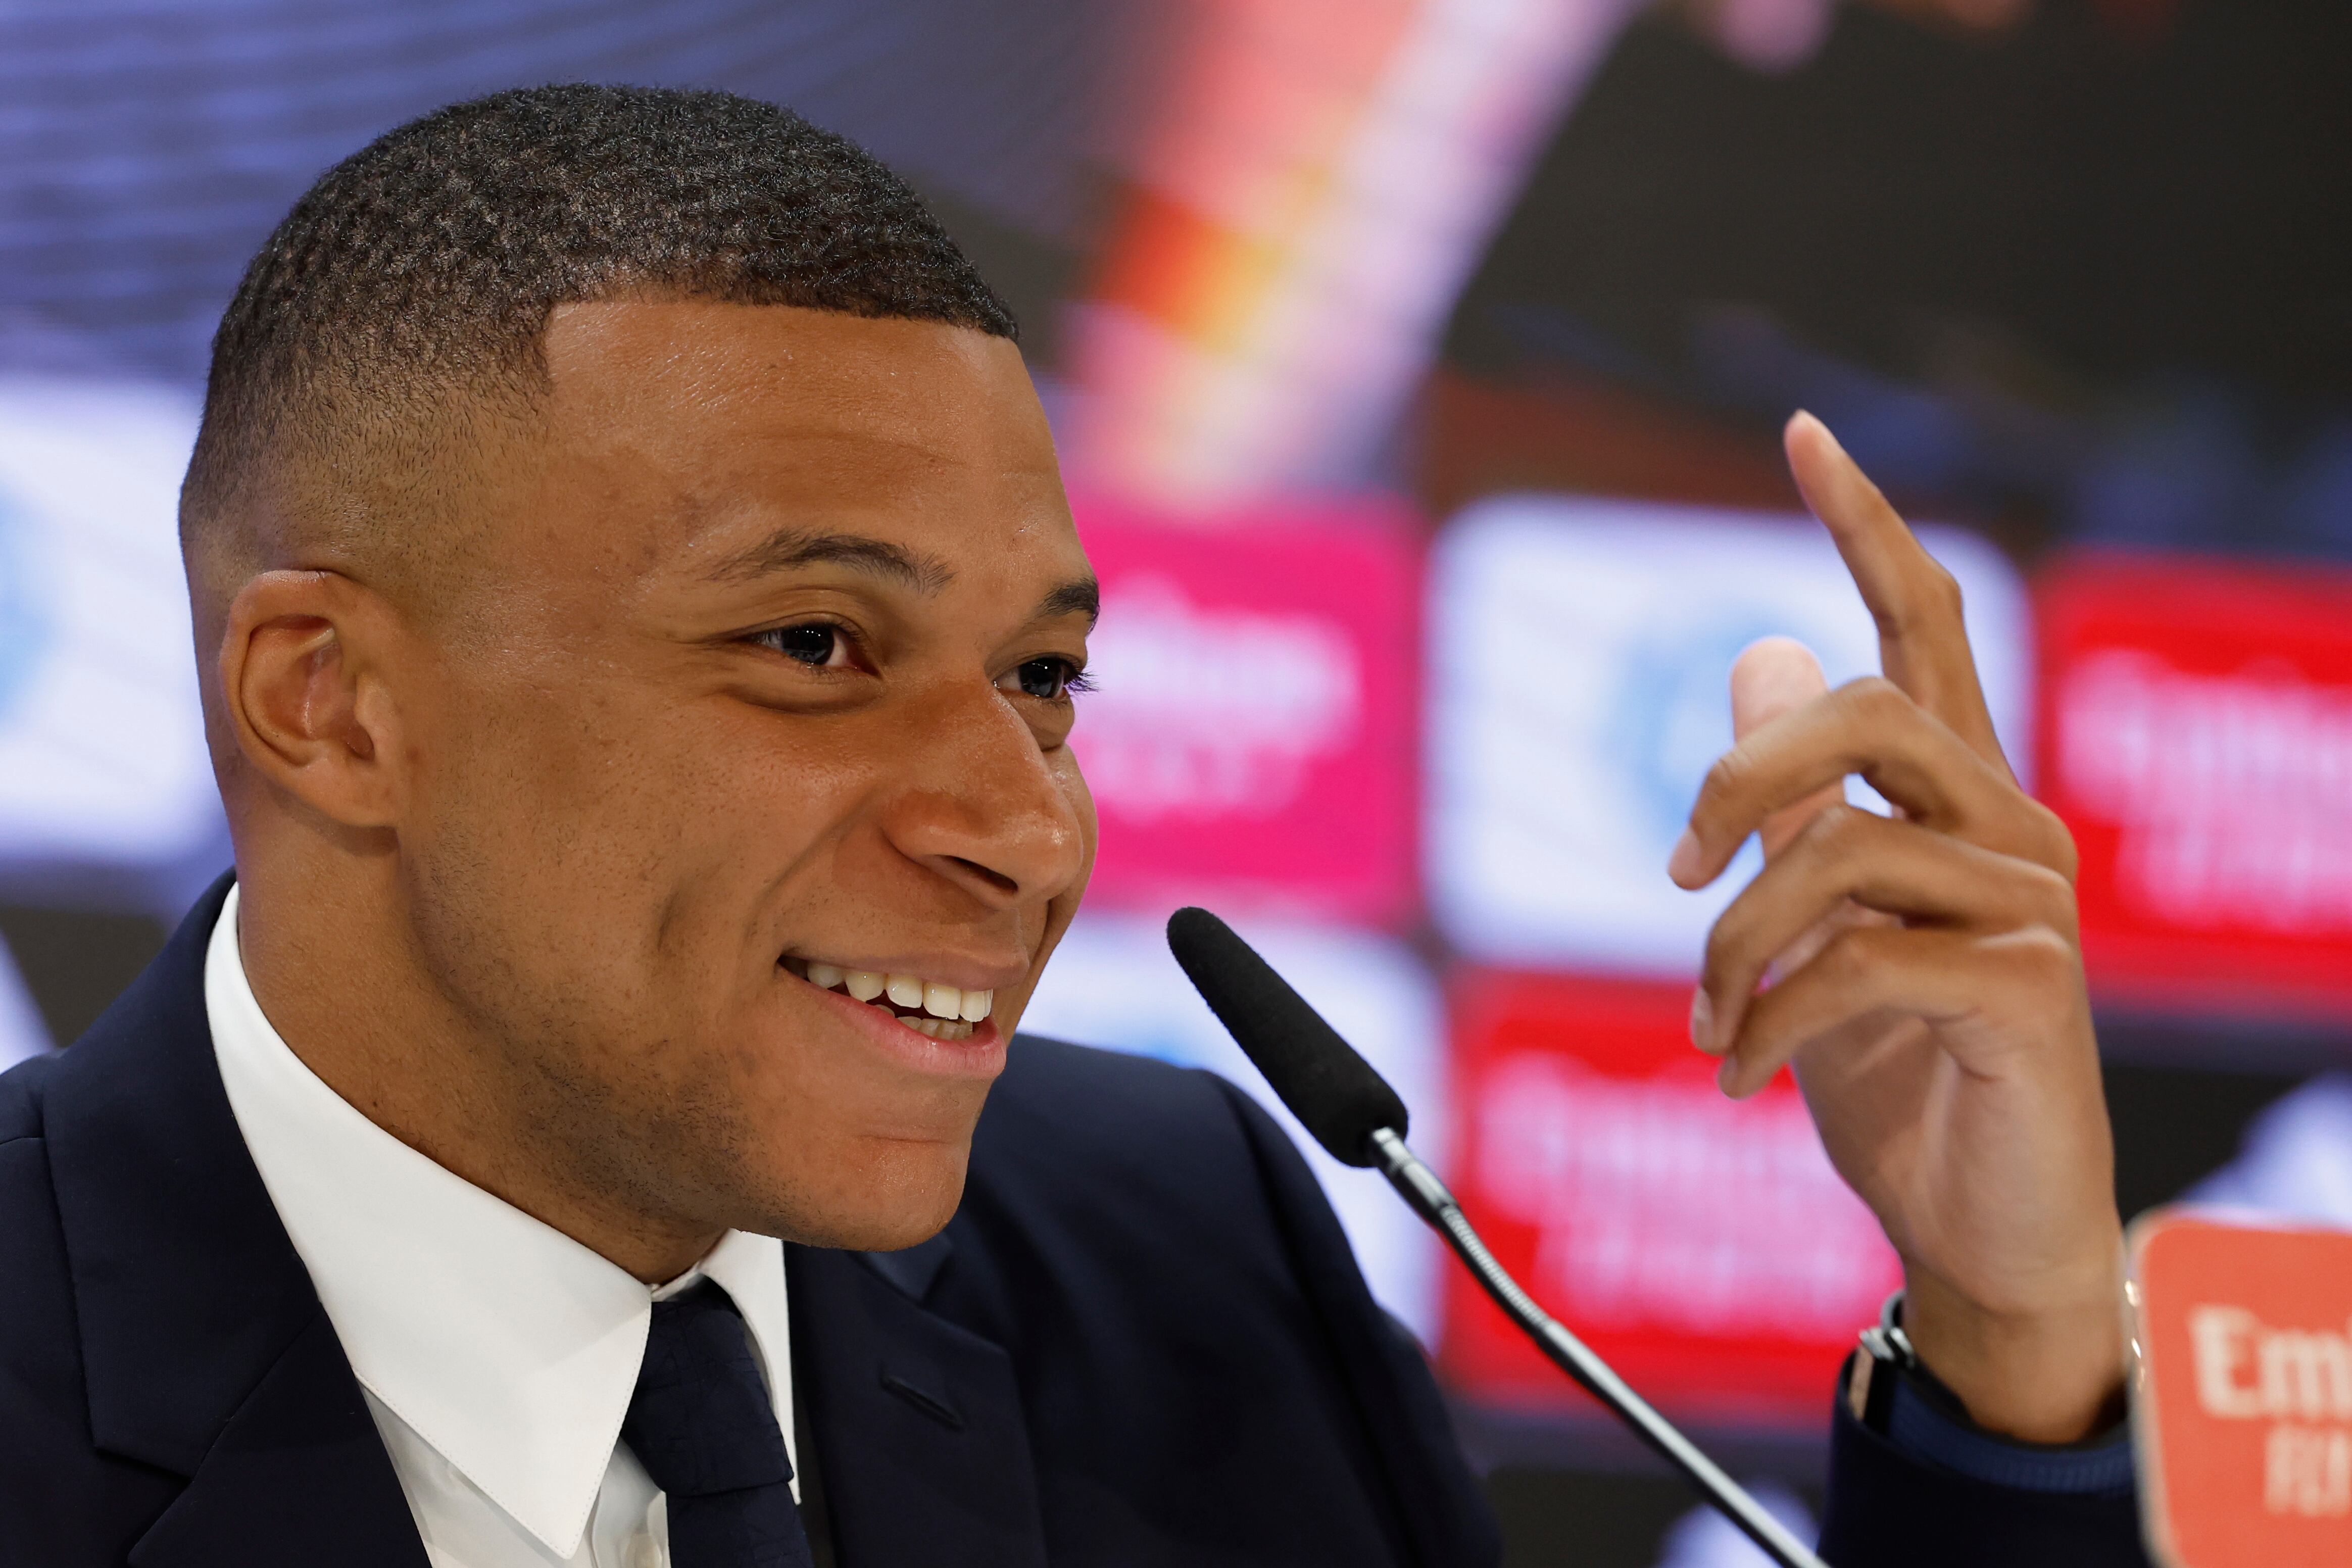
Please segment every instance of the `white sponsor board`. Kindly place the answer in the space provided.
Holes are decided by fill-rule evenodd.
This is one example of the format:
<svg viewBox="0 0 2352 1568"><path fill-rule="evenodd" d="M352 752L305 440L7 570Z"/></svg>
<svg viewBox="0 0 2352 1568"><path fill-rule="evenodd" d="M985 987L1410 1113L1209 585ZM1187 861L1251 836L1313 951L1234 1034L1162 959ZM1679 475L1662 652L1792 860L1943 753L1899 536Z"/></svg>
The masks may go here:
<svg viewBox="0 0 2352 1568"><path fill-rule="evenodd" d="M195 428L196 405L179 393L136 385L0 378L0 868L173 866L219 843L220 816L198 710L186 594L176 538L176 495Z"/></svg>
<svg viewBox="0 0 2352 1568"><path fill-rule="evenodd" d="M53 1047L48 1033L6 945L0 942L0 1071L24 1059L47 1053Z"/></svg>
<svg viewBox="0 0 2352 1568"><path fill-rule="evenodd" d="M1168 951L1162 921L1144 918L1092 914L1080 917L1053 958L1020 1026L1024 1031L1212 1069L1248 1090L1272 1111L1321 1179L1376 1298L1428 1344L1436 1343L1438 1257L1434 1237L1374 1173L1345 1166L1325 1153L1290 1116L1200 999ZM1391 938L1328 926L1236 922L1238 930L1396 1089L1411 1110L1415 1150L1443 1170L1444 1128L1443 1027L1436 988L1411 952Z"/></svg>
<svg viewBox="0 0 2352 1568"><path fill-rule="evenodd" d="M1832 685L1878 671L1875 628L1825 531L1812 519L1557 497L1517 496L1479 501L1451 522L1433 551L1430 581L1425 854L1431 899L1439 923L1455 945L1490 963L1572 965L1672 975L1693 973L1708 925L1759 867L1752 843L1715 888L1693 896L1669 883L1664 867L1708 764L1731 743L1727 675L1738 651L1765 635L1792 636L1814 649ZM2028 777L2030 621L2021 582L1994 547L1965 531L1927 527L1920 535L1964 588L1967 621L1996 726L2021 776ZM1858 803L1884 805L1858 782L1849 786Z"/></svg>

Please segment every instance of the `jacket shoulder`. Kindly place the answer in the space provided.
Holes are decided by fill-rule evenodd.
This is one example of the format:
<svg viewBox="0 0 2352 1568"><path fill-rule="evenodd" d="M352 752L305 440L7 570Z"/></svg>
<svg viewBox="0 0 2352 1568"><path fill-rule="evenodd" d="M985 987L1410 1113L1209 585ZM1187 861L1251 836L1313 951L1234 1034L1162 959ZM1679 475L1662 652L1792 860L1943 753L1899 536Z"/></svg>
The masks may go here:
<svg viewBox="0 0 2352 1568"><path fill-rule="evenodd" d="M62 1058L62 1054L54 1052L23 1061L0 1074L0 1144L40 1135L46 1090Z"/></svg>
<svg viewBox="0 0 2352 1568"><path fill-rule="evenodd" d="M1212 1072L1024 1036L1016 1040L976 1131L964 1206L946 1235L953 1251L931 1305L1010 1351L1024 1391L1055 1557L1077 1561L1268 1561L1484 1568L1500 1557L1493 1523L1456 1445L1427 1363L1370 1296L1337 1219L1297 1149L1250 1096ZM1215 1455L1221 1512L1204 1520L1196 1506L1203 1456Z"/></svg>
<svg viewBox="0 0 2352 1568"><path fill-rule="evenodd" d="M1116 1163L1164 1161L1169 1152L1156 1141L1174 1138L1187 1151L1201 1152L1202 1141L1220 1145L1234 1132L1235 1101L1247 1099L1214 1074L1148 1058L1026 1035L1016 1037L1008 1055L1007 1068L992 1091L981 1127L989 1131L991 1120L1019 1122L1033 1135L1041 1124L1050 1128L1060 1158L1098 1159Z"/></svg>
<svg viewBox="0 0 2352 1568"><path fill-rule="evenodd" d="M1269 1268L1292 1268L1300 1248L1316 1255L1336 1249L1350 1269L1353 1258L1313 1177L1287 1138L1249 1095L1212 1072L1150 1058L1027 1036L1017 1037L976 1131L966 1206L1049 1229L1064 1239L1113 1248L1134 1268L1151 1263L1192 1274L1250 1258Z"/></svg>
<svg viewBox="0 0 2352 1568"><path fill-rule="evenodd" d="M59 1219L48 1142L42 1135L43 1094L54 1058L26 1062L0 1076L0 1538L10 1545L0 1556L27 1550L26 1561L68 1568L117 1562L124 1536L162 1510L176 1486L157 1471L110 1458L96 1448L69 1263Z"/></svg>

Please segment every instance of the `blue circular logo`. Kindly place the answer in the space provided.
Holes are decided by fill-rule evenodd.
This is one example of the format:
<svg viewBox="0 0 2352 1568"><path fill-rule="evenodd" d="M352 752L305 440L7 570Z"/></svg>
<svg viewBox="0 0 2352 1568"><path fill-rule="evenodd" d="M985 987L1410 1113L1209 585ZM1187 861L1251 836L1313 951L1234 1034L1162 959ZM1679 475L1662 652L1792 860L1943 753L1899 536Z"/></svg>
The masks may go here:
<svg viewBox="0 0 2352 1568"><path fill-rule="evenodd" d="M1681 831L1708 766L1732 744L1728 677L1734 658L1749 644L1777 629L1760 617L1731 619L1687 640L1644 639L1627 651L1623 682L1607 728L1643 810L1643 824L1661 856Z"/></svg>

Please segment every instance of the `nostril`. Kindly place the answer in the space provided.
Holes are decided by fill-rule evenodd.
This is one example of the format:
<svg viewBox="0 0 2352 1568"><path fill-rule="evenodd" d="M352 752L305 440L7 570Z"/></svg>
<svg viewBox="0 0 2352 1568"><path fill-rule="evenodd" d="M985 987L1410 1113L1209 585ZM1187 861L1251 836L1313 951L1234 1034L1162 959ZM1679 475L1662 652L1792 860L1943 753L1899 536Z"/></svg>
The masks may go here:
<svg viewBox="0 0 2352 1568"><path fill-rule="evenodd" d="M961 857L949 857L950 862L965 870L997 892L1011 894L1018 892L1019 885L1015 880L975 861Z"/></svg>

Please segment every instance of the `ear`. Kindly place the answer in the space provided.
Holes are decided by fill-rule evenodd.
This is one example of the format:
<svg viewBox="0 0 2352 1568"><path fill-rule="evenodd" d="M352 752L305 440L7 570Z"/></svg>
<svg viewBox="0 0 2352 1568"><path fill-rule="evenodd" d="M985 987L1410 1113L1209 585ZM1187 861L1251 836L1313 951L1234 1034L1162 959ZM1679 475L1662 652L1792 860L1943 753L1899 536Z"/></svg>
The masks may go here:
<svg viewBox="0 0 2352 1568"><path fill-rule="evenodd" d="M362 829L391 827L398 816L396 709L381 675L382 655L399 631L388 605L362 585L331 571L276 570L249 579L228 608L217 672L226 718L247 763L269 784L339 826Z"/></svg>

